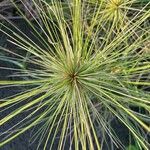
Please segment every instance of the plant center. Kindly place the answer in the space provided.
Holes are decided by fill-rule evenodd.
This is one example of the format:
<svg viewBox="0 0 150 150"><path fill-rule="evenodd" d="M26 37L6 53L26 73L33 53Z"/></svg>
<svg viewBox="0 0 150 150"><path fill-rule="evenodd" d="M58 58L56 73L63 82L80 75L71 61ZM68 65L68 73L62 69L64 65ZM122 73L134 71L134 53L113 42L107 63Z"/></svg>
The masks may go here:
<svg viewBox="0 0 150 150"><path fill-rule="evenodd" d="M70 73L72 74L68 74L68 77L69 81L71 84L72 85L77 83L77 74L75 73Z"/></svg>

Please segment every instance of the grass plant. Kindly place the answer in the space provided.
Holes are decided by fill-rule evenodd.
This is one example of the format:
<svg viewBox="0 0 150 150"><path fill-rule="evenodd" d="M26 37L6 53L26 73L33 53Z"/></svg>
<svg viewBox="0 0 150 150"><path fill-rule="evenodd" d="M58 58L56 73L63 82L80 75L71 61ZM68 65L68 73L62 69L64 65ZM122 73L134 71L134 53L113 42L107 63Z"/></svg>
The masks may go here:
<svg viewBox="0 0 150 150"><path fill-rule="evenodd" d="M29 37L28 34L23 32L10 21L6 19L8 25L1 23L3 27L0 30L8 36L10 42L21 49L18 53L6 48L0 47L0 51L11 54L5 60L12 63L16 64L17 68L0 67L0 69L9 69L15 72L11 80L0 80L0 90L6 87L22 88L22 90L16 94L0 99L0 113L4 114L0 120L0 126L10 123L13 119L23 114L28 114L16 122L11 128L4 132L0 133L0 148L23 133L30 129L36 128L32 135L31 142L38 140L37 149L41 150L56 149L55 144L56 139L58 139L57 149L61 150L65 148L68 141L70 149L95 150L93 149L103 150L104 143L107 142L107 137L110 137L112 144L121 149L125 149L125 145L119 139L111 126L111 121L116 119L127 128L129 132L136 141L141 149L149 150L148 135L150 131L150 92L143 89L150 86L150 82L149 78L145 79L145 77L150 71L149 53L145 54L142 50L144 46L150 39L150 30L147 21L150 16L150 11L145 8L150 4L148 3L137 11L136 15L127 20L127 12L131 10L124 11L119 12L113 4L117 2L122 4L123 0L109 0L109 3L104 10L104 0L94 6L87 0L73 0L64 2L52 0L50 4L42 0L32 0L32 1L40 19L35 18L31 11L26 8L34 19L34 22L27 19L23 12L18 9L18 11L31 28L32 33L36 41ZM116 30L116 23L121 22L120 30ZM89 14L91 6L93 9L93 13ZM0 56L1 60L4 59L4 56ZM110 145L107 149L113 149ZM65 18L68 13L69 18ZM109 22L110 18L114 22ZM23 67L19 65L24 63ZM131 3L127 0L127 3Z"/></svg>

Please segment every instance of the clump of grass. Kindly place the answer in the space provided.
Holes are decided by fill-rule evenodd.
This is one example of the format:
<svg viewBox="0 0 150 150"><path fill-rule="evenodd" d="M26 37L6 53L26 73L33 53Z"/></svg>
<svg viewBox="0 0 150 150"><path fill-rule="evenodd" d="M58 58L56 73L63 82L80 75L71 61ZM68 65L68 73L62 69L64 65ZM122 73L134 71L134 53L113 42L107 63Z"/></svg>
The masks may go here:
<svg viewBox="0 0 150 150"><path fill-rule="evenodd" d="M149 26L142 26L150 16L150 11L143 8L139 13L123 26L122 30L116 33L115 29L110 28L109 32L104 28L103 23L108 20L99 20L99 15L104 5L95 6L95 10L90 17L87 12L91 3L79 0L68 1L64 3L59 1L53 1L49 4L44 1L36 1L32 0L39 17L38 19L33 16L34 22L29 21L23 13L18 10L33 30L33 34L37 41L35 41L9 21L7 22L20 33L15 33L12 28L2 24L9 32L1 29L1 31L8 35L10 39L9 41L20 48L24 52L28 53L27 57L9 50L1 47L1 51L13 54L14 58L8 59L18 62L26 62L25 67L19 68L2 68L7 69L16 70L14 80L0 81L1 88L7 87L23 87L22 91L9 97L6 97L0 100L1 114L7 110L12 110L0 120L1 127L21 114L28 112L26 116L18 121L8 130L0 134L1 138L0 147L6 144L24 132L36 126L38 127L37 131L33 132L33 137L30 141L38 140L37 150L42 145L42 149L53 149L56 138L60 138L56 149L65 149L66 143L69 139L69 148L82 149L103 149L103 141L109 136L113 144L123 150L125 147L114 132L110 124L112 119L117 118L123 124L124 124L140 146L146 150L148 150L149 143L145 135L150 132L149 123L150 119L149 115L150 109L150 94L139 87L140 85L149 86L150 84L149 80L143 80L142 75L150 72L150 64L148 60L149 54L139 56L138 50L145 42L149 40ZM117 19L125 18L126 14L122 13L121 18L116 17L115 22L120 21ZM67 7L67 13L71 17L66 19L66 12L63 6ZM112 3L106 7L111 9L113 1L109 1ZM134 111L133 107L139 108L139 111ZM97 129L100 129L100 138ZM26 8L29 12L32 16L32 12ZM19 75L22 79L18 80ZM123 2L118 0L117 2Z"/></svg>

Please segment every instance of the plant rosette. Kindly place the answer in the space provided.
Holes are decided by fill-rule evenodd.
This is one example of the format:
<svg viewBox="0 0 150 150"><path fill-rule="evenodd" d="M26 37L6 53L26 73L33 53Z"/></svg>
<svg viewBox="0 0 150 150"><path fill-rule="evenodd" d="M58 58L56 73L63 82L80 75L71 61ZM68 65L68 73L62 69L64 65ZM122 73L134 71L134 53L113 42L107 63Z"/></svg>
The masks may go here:
<svg viewBox="0 0 150 150"><path fill-rule="evenodd" d="M28 24L32 29L32 33L38 41L35 41L6 18L6 22L12 26L10 27L3 23L0 24L4 27L0 30L8 36L10 42L18 47L24 52L29 54L26 60L26 67L17 69L4 67L2 69L16 70L16 77L12 80L0 80L1 89L6 87L26 87L20 92L11 96L0 99L0 112L4 115L0 121L0 126L4 125L10 122L21 114L27 114L22 118L9 129L0 134L0 148L28 130L37 127L37 131L34 131L31 140L32 141L38 140L37 150L42 145L42 150L53 149L57 138L58 144L56 149L65 149L69 140L69 148L81 149L103 149L104 141L107 143L107 136L111 138L111 143L121 149L126 147L113 131L110 123L113 118L117 118L126 128L143 149L148 150L149 145L148 140L145 135L150 132L149 123L150 119L149 115L150 109L150 95L148 91L143 90L140 86L150 86L149 80L143 80L142 75L150 72L150 64L146 55L139 55L137 51L150 37L148 36L150 31L149 26L142 26L150 16L150 10L144 10L132 19L132 24L124 26L124 30L119 32L112 37L114 30L110 30L109 33L103 31L101 24L106 20L97 21L99 10L96 9L87 27L86 25L88 16L87 12L89 8L86 2L79 0L72 0L72 4L66 1L71 15L69 21L65 18L65 14L62 2L52 0L51 4L41 1L48 7L45 13L45 6L39 2L32 0L37 13L40 18L36 19L34 15L27 9L33 18L34 22L28 19L22 12L18 10ZM15 55L13 61L20 62L25 60L25 56L14 52L2 47L0 50ZM133 38L137 30L140 31L140 35ZM18 76L22 77L22 81L17 79ZM137 107L139 111L134 110L133 107ZM96 132L98 127L101 133ZM9 113L4 113L9 109ZM124 18L127 16L124 13Z"/></svg>

